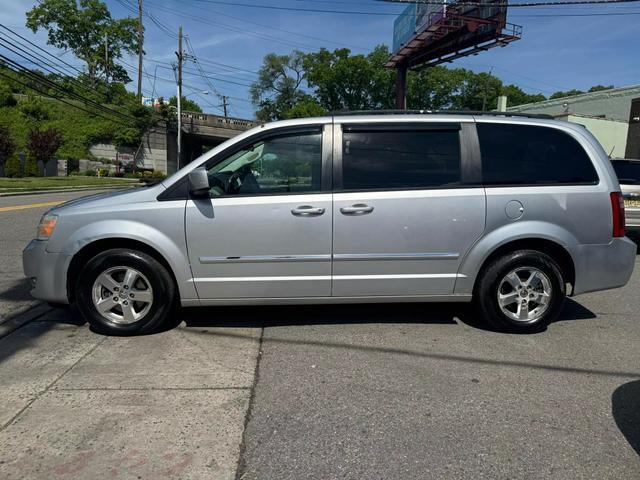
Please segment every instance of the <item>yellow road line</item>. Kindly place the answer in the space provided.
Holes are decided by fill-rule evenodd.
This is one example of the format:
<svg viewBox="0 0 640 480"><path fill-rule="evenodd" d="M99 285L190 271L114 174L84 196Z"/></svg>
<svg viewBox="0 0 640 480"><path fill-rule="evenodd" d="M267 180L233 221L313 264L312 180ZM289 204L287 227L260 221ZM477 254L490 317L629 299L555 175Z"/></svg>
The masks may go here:
<svg viewBox="0 0 640 480"><path fill-rule="evenodd" d="M54 202L34 203L36 204L19 205L3 207L0 207L0 212L7 212L11 211L43 207L59 205L64 201L52 201Z"/></svg>

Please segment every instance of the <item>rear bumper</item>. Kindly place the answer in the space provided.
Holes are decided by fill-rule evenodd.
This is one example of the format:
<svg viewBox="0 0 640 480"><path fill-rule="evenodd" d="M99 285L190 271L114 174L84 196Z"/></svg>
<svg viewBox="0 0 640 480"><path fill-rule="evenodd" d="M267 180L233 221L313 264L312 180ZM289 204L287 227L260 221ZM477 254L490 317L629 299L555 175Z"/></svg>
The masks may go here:
<svg viewBox="0 0 640 480"><path fill-rule="evenodd" d="M580 245L574 253L576 279L573 294L579 294L594 291L610 289L624 286L630 278L634 268L637 250L636 244L628 238L614 238L611 243L602 245Z"/></svg>
<svg viewBox="0 0 640 480"><path fill-rule="evenodd" d="M68 304L67 290L66 285L66 274L68 265L70 260L69 256L57 253L51 253L46 251L47 241L37 240L32 240L23 251L23 269L26 277L30 279L32 283L31 295L35 298L41 300L55 303Z"/></svg>

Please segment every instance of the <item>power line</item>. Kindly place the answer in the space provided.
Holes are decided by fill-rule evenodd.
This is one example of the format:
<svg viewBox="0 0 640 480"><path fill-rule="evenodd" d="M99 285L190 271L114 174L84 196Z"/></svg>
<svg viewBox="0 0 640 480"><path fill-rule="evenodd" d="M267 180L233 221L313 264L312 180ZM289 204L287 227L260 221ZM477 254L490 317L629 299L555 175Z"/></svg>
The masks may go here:
<svg viewBox="0 0 640 480"><path fill-rule="evenodd" d="M337 42L319 37L301 33L280 28L248 20L238 17L234 16L218 11L210 11L211 13L236 20L253 25L259 26L264 28L268 28L273 30L313 40L317 40L326 43L328 43L342 47L347 47L352 48L358 50L368 50L367 48L359 46L345 44L340 42Z"/></svg>
<svg viewBox="0 0 640 480"><path fill-rule="evenodd" d="M84 102L91 105L104 113L115 115L130 120L131 118L127 115L115 110L111 109L89 98L79 94L60 85L38 73L31 70L17 62L5 56L0 54L0 58L6 63L19 69L32 78L35 78L41 82L48 85L55 90L65 94L70 97ZM35 62L13 49L5 45L4 48L8 50L29 62L34 64L46 71L52 73L50 69L44 68L39 63ZM0 42L7 42L1 38L0 38Z"/></svg>
<svg viewBox="0 0 640 480"><path fill-rule="evenodd" d="M168 13L208 25L218 27L233 32L266 40L284 45L290 48L304 48L314 50L319 50L319 48L315 46L298 42L294 42L286 41L268 34L249 31L243 28L219 22L214 22L205 18L195 16L184 13L184 12L160 5L154 4L155 9Z"/></svg>
<svg viewBox="0 0 640 480"><path fill-rule="evenodd" d="M55 56L46 50L24 37L5 25L1 24L0 23L0 27L6 30L13 34L14 36L18 37L37 49L45 54L50 57L61 62L61 63L82 75L85 73L74 66Z"/></svg>
<svg viewBox="0 0 640 480"><path fill-rule="evenodd" d="M113 118L109 118L100 114L96 112L93 112L73 103L65 101L64 99L56 97L51 97L58 101L69 106L89 114L93 116L96 116L108 121L121 124L122 125L129 126L131 125L117 120ZM39 89L32 85L19 80L6 74L0 70L0 76L4 77L11 81L22 85L25 87L35 91L46 97L50 97L49 92ZM15 73L20 73L10 68L6 68Z"/></svg>
<svg viewBox="0 0 640 480"><path fill-rule="evenodd" d="M403 15L402 13L379 12L367 11L351 11L327 9L288 7L272 5L250 4L219 0L193 0L204 3L247 8L263 9L285 11L297 11L302 12L353 15L390 16L397 17ZM534 7L544 5L585 5L634 3L640 0L559 0L536 3L530 2L523 3L505 4L506 7ZM387 3L420 3L438 5L448 5L442 2L407 0L378 0ZM456 5L467 6L485 6L487 5L479 2L456 2Z"/></svg>
<svg viewBox="0 0 640 480"><path fill-rule="evenodd" d="M502 6L509 8L528 7L553 6L584 5L619 4L638 3L640 0L550 0L538 2L528 2L510 3L506 2L502 5L498 3L488 5L499 7ZM447 3L427 0L374 0L378 2L394 4L439 5L452 5ZM458 6L488 6L487 3L467 1L455 2L453 5Z"/></svg>

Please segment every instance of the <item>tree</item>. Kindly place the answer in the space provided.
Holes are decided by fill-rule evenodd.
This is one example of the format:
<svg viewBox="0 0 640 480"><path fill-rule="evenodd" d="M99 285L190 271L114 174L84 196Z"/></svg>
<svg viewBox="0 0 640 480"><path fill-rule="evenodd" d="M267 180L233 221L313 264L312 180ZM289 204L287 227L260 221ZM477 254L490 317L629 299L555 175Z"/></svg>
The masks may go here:
<svg viewBox="0 0 640 480"><path fill-rule="evenodd" d="M256 113L257 120L270 121L285 117L285 112L289 110L300 101L309 99L308 95L302 90L301 85L304 79L304 70L303 66L304 56L302 52L296 50L288 55L278 55L274 53L267 54L264 58L263 64L258 73L258 80L252 84L250 91L252 102L258 109Z"/></svg>
<svg viewBox="0 0 640 480"><path fill-rule="evenodd" d="M76 56L86 64L87 72L90 78L106 77L107 72L114 81L127 83L131 81L125 69L113 62L122 57L122 53L133 54L138 50L137 30L138 26L137 19L128 17L123 19L113 19L106 4L99 0L42 0L28 12L26 25L35 33L42 28L48 32L48 44L58 48L72 50ZM108 62L105 56L105 37L108 45Z"/></svg>
<svg viewBox="0 0 640 480"><path fill-rule="evenodd" d="M5 164L5 171L4 173L6 177L13 178L17 178L22 176L20 160L16 154L12 154L8 159Z"/></svg>
<svg viewBox="0 0 640 480"><path fill-rule="evenodd" d="M0 107L11 107L15 106L17 102L13 94L11 87L4 82L0 82Z"/></svg>
<svg viewBox="0 0 640 480"><path fill-rule="evenodd" d="M349 49L345 48L337 49L332 52L322 48L319 52L306 54L303 62L308 85L312 89L320 105L327 110L358 110L392 108L393 104L394 72L383 67L384 61L388 58L389 54L387 47L382 45L377 47L368 55L351 55Z"/></svg>
<svg viewBox="0 0 640 480"><path fill-rule="evenodd" d="M8 127L4 126L0 126L0 171L4 170L5 164L8 160L15 152L16 146L15 142Z"/></svg>
<svg viewBox="0 0 640 480"><path fill-rule="evenodd" d="M25 174L28 176L34 176L38 174L37 161L42 161L46 172L46 164L53 159L54 154L56 153L62 144L63 138L58 130L51 128L43 131L33 130L29 133L27 141L27 149L29 153L25 167ZM33 170L33 164L37 166Z"/></svg>
<svg viewBox="0 0 640 480"><path fill-rule="evenodd" d="M4 126L0 126L0 176L8 176L7 171L7 163L15 151L16 145L14 140L8 127Z"/></svg>
<svg viewBox="0 0 640 480"><path fill-rule="evenodd" d="M181 100L181 107L182 111L198 112L202 114L203 110L197 102L182 95ZM169 105L177 108L177 96L172 96L169 100Z"/></svg>
<svg viewBox="0 0 640 480"><path fill-rule="evenodd" d="M463 69L450 69L440 66L436 66L416 72L409 72L407 80L407 107L411 109L418 109L435 110L450 109L456 107L456 98L460 93L463 87L467 77L467 71Z"/></svg>
<svg viewBox="0 0 640 480"><path fill-rule="evenodd" d="M574 89L570 89L572 90L564 91L558 91L552 94L549 98L551 99L555 99L573 96L582 94L586 92L584 92L580 90Z"/></svg>
<svg viewBox="0 0 640 480"><path fill-rule="evenodd" d="M507 96L508 106L514 106L538 102L546 100L546 97L542 94L529 94L525 92L519 87L515 85L507 85L502 88L501 95Z"/></svg>
<svg viewBox="0 0 640 480"><path fill-rule="evenodd" d="M614 85L605 86L603 85L594 85L596 86L592 86L588 91L590 93L601 91L609 90L615 88Z"/></svg>
<svg viewBox="0 0 640 480"><path fill-rule="evenodd" d="M298 118L315 117L324 115L328 112L317 101L310 97L310 98L302 100L297 103L291 108L283 113L283 118L288 119Z"/></svg>
<svg viewBox="0 0 640 480"><path fill-rule="evenodd" d="M36 124L43 120L47 120L50 116L49 106L40 98L32 94L29 94L26 100L21 101L19 108L21 112L31 123Z"/></svg>

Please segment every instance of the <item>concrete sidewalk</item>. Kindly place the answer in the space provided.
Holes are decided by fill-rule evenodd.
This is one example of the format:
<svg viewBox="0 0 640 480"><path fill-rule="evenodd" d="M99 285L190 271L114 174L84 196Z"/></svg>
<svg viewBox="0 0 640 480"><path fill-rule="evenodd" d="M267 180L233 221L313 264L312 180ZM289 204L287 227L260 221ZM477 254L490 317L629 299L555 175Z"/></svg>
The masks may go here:
<svg viewBox="0 0 640 480"><path fill-rule="evenodd" d="M252 389L262 329L256 328L179 328L151 336L127 338L107 337L94 334L68 310L57 311L27 325L0 341L0 456L0 479L99 478L130 478L231 479L235 478L245 420Z"/></svg>

